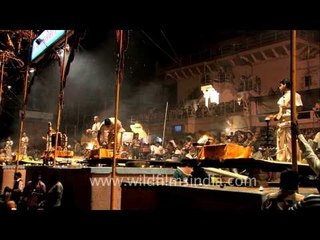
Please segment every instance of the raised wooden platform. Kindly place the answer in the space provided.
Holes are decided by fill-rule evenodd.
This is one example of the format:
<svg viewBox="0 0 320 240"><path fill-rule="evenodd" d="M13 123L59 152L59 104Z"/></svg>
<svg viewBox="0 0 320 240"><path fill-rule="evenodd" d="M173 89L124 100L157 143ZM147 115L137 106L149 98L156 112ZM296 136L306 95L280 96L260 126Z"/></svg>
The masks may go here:
<svg viewBox="0 0 320 240"><path fill-rule="evenodd" d="M265 187L263 191L259 191L259 183L251 187L246 187L247 185L239 187L234 187L233 182L229 184L217 184L216 182L212 185L185 185L184 183L173 181L172 175L175 170L174 168L154 167L150 168L146 167L116 167L116 188L114 193L116 198L116 205L117 209L130 210L135 209L144 210L148 210L152 209L161 210L167 209L172 210L176 209L181 210L185 207L189 207L194 210L233 210L252 209L259 210L265 194L271 191L277 191L279 187ZM24 182L28 181L35 172L42 172L43 180L50 187L50 179L53 173L58 173L65 190L63 200L63 205L65 209L74 210L110 210L110 200L112 167L102 167L58 166L54 167L50 166L19 166L19 171L23 172L23 178ZM0 167L0 185L2 192L5 186L13 186L13 174L15 170L15 165ZM307 188L299 187L300 193L307 194L317 192L317 188Z"/></svg>
<svg viewBox="0 0 320 240"><path fill-rule="evenodd" d="M202 212L211 211L217 212L230 211L260 211L267 193L278 191L279 188L266 188L262 191L259 191L259 187L246 187L226 186L222 188L220 186L208 185L184 185L146 184L134 185L127 183L123 183L121 187L121 210L145 210L174 211L198 211ZM317 189L313 188L299 188L299 193L306 195L317 192Z"/></svg>

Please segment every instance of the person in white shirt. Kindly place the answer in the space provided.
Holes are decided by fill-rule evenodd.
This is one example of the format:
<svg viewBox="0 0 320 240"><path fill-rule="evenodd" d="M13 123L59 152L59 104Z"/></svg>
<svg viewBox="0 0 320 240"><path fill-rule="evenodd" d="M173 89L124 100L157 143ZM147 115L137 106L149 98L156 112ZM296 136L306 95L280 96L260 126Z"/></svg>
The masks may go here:
<svg viewBox="0 0 320 240"><path fill-rule="evenodd" d="M290 162L291 160L292 147L291 146L291 129L290 131L291 123L291 108L290 103L291 93L290 88L291 90L291 81L288 79L284 79L280 81L279 90L283 93L282 97L278 100L277 104L279 105L279 111L276 115L272 116L273 120L279 121L278 125L277 136L277 153L276 160L286 162ZM296 93L295 96L295 102L297 109L297 111L301 111L303 105L300 94Z"/></svg>
<svg viewBox="0 0 320 240"><path fill-rule="evenodd" d="M12 160L12 150L13 142L10 136L7 139L4 149L6 154L6 160L9 162L13 161Z"/></svg>
<svg viewBox="0 0 320 240"><path fill-rule="evenodd" d="M27 156L27 150L29 142L29 138L24 131L22 138L21 139L21 153L23 156Z"/></svg>
<svg viewBox="0 0 320 240"><path fill-rule="evenodd" d="M162 144L158 141L156 141L155 144L151 145L150 149L151 151L151 156L149 157L154 158L156 159L154 160L161 160L161 159L163 156L164 152L164 148L159 144Z"/></svg>
<svg viewBox="0 0 320 240"><path fill-rule="evenodd" d="M91 135L92 138L97 138L98 131L100 130L101 125L102 125L98 116L94 116L94 122L91 128L92 129L87 129L86 132Z"/></svg>
<svg viewBox="0 0 320 240"><path fill-rule="evenodd" d="M90 149L92 149L98 148L99 145L98 138L97 139L99 131L102 125L98 116L97 115L93 117L94 122L91 128L92 129L87 129L86 132L89 136L91 140L90 139L91 145Z"/></svg>

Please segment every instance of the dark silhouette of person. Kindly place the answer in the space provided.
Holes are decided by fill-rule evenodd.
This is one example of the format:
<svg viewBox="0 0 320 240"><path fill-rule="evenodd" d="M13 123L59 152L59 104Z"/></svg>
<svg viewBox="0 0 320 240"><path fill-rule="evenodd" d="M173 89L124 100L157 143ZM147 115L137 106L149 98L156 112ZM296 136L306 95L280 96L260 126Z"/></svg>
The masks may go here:
<svg viewBox="0 0 320 240"><path fill-rule="evenodd" d="M53 174L51 177L52 184L53 184L51 188L48 190L46 200L46 208L49 209L57 209L61 207L63 194L63 186L61 182L59 181L59 177L57 173L53 173Z"/></svg>
<svg viewBox="0 0 320 240"><path fill-rule="evenodd" d="M37 172L32 175L32 180L28 181L23 191L23 203L24 203L27 210L37 210L42 207L44 203L46 191L46 187L45 183L40 179L42 179L42 175L38 172Z"/></svg>
<svg viewBox="0 0 320 240"><path fill-rule="evenodd" d="M265 201L262 206L263 210L287 210L295 204L303 200L304 196L298 193L299 177L297 172L292 170L287 170L283 172L282 172L280 176L280 190L277 192L268 194Z"/></svg>

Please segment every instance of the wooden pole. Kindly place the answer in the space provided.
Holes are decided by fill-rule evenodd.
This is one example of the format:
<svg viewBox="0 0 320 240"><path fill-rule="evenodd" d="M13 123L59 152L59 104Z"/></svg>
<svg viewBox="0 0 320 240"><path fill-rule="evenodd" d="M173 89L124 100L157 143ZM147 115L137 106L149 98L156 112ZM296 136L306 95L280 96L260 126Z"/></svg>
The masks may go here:
<svg viewBox="0 0 320 240"><path fill-rule="evenodd" d="M166 126L167 116L168 106L168 102L166 102L165 116L164 119L163 131L162 138L162 146L164 146L165 136Z"/></svg>
<svg viewBox="0 0 320 240"><path fill-rule="evenodd" d="M297 121L296 100L295 95L296 97L296 30L292 30L291 33L291 84L291 103L290 101L291 109L291 133L293 128L293 123ZM292 145L292 170L297 171L298 171L297 158L297 138L295 134L291 134L292 138L291 147Z"/></svg>
<svg viewBox="0 0 320 240"><path fill-rule="evenodd" d="M32 35L32 30L30 30L31 33L29 39L28 59L27 62L26 71L24 81L23 101L22 112L21 111L20 121L19 137L18 148L16 159L16 163L15 172L19 171L18 170L19 163L20 157L20 151L22 146L22 142L21 141L24 129L24 122L26 113L27 101L27 93L29 76L30 66L30 58L29 60L31 49L32 39L33 33Z"/></svg>
<svg viewBox="0 0 320 240"><path fill-rule="evenodd" d="M60 89L58 106L57 113L56 133L55 138L54 157L53 162L53 166L55 166L56 162L58 143L59 131L60 127L61 115L63 105L64 97L64 89L65 71L66 53L67 49L68 39L68 31L67 29L65 36L63 54L63 60L60 65Z"/></svg>
<svg viewBox="0 0 320 240"><path fill-rule="evenodd" d="M2 101L3 85L4 72L5 58L5 54L7 53L3 52L2 53L1 67L1 71L0 86L0 105Z"/></svg>
<svg viewBox="0 0 320 240"><path fill-rule="evenodd" d="M118 124L119 106L120 90L120 86L123 76L123 72L124 50L123 40L124 36L124 31L122 30L117 30L116 32L118 40L118 63L116 71L116 76L115 97L115 106L114 110L115 114L114 125L114 144L113 148L112 167L111 195L110 207L112 211L116 209L116 201L115 197L116 183L115 179L116 179L117 154L118 150Z"/></svg>

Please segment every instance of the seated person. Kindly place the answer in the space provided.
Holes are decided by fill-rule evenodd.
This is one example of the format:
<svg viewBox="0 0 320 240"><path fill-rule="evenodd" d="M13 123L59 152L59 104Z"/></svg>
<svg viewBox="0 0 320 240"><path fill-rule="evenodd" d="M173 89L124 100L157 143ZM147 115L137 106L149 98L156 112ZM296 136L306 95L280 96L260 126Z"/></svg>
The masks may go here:
<svg viewBox="0 0 320 240"><path fill-rule="evenodd" d="M211 179L210 175L208 175L206 171L198 164L197 165L193 167L193 170L191 174L191 178L189 178L189 183L196 184L211 184Z"/></svg>
<svg viewBox="0 0 320 240"><path fill-rule="evenodd" d="M314 112L315 116L315 117L319 118L320 114L320 101L318 100L315 104L313 108L312 108Z"/></svg>
<svg viewBox="0 0 320 240"><path fill-rule="evenodd" d="M45 199L46 190L46 186L44 182L40 179L42 179L41 173L36 172L32 174L32 180L28 181L23 191L23 207L24 207L28 210L36 210L40 208L43 204Z"/></svg>
<svg viewBox="0 0 320 240"><path fill-rule="evenodd" d="M318 194L310 194L302 200L303 201L298 202L288 209L291 210L295 211L312 210L319 210L320 208L320 195Z"/></svg>
<svg viewBox="0 0 320 240"><path fill-rule="evenodd" d="M294 171L290 170L281 173L280 180L280 190L277 192L273 193L269 193L266 197L266 199L262 207L263 210L287 210L291 207L298 202L302 201L304 198L304 196L298 193L297 193L299 181L298 173Z"/></svg>
<svg viewBox="0 0 320 240"><path fill-rule="evenodd" d="M156 144L151 145L150 149L151 151L150 158L154 158L156 160L162 160L164 153L164 149L161 145L161 142L157 140L155 143Z"/></svg>
<svg viewBox="0 0 320 240"><path fill-rule="evenodd" d="M173 174L173 178L180 181L189 182L189 178L191 178L193 170L193 167L187 162L185 161L181 163L181 166L176 169Z"/></svg>

